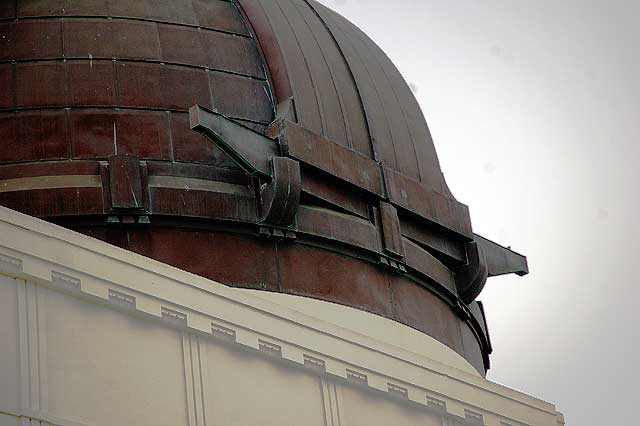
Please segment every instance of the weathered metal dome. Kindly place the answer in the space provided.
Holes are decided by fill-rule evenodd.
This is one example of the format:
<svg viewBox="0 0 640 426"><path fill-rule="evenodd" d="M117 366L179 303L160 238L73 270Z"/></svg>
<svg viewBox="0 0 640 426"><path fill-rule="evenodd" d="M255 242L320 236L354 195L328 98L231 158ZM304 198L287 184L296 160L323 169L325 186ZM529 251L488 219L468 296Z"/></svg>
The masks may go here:
<svg viewBox="0 0 640 426"><path fill-rule="evenodd" d="M455 200L445 184L426 122L412 92L390 60L363 32L340 16L312 0L137 0L17 0L0 4L0 203L229 285L308 296L367 310L424 331L457 351L483 373L488 366L491 349L481 305L474 301L488 276L511 272L526 273L525 259L473 234L467 207Z"/></svg>

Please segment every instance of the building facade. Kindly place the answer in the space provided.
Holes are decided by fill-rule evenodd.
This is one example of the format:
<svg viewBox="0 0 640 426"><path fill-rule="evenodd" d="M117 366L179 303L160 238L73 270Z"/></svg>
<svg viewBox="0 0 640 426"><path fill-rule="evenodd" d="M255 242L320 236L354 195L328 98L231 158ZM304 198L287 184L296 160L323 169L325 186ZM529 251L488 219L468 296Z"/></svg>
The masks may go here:
<svg viewBox="0 0 640 426"><path fill-rule="evenodd" d="M485 312L478 297L490 276L528 273L526 258L473 232L468 208L451 194L442 174L428 126L413 93L388 57L356 26L313 0L14 0L0 3L0 174L1 235L3 330L9 349L3 351L2 421L68 425L159 424L427 424L556 425L563 420L551 405L485 381L492 349Z"/></svg>
<svg viewBox="0 0 640 426"><path fill-rule="evenodd" d="M554 426L564 424L563 418L551 404L485 380L464 358L432 337L380 316L330 303L286 295L250 292L221 284L5 208L0 208L0 335L4 344L0 356L0 424L6 426L35 424L68 426L83 425L292 425L423 425Z"/></svg>

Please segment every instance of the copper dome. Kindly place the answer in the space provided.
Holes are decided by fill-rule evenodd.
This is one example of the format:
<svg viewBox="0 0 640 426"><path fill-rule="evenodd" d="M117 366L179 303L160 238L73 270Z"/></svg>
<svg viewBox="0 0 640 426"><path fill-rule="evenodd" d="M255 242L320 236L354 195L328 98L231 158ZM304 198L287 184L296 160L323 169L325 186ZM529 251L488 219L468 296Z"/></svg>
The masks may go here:
<svg viewBox="0 0 640 426"><path fill-rule="evenodd" d="M229 285L313 297L370 311L423 331L457 351L484 374L491 349L481 304L474 301L489 275L526 272L526 259L473 234L467 207L454 199L444 181L429 130L414 95L387 56L359 29L339 15L311 0L139 0L20 0L0 3L0 140L0 203Z"/></svg>

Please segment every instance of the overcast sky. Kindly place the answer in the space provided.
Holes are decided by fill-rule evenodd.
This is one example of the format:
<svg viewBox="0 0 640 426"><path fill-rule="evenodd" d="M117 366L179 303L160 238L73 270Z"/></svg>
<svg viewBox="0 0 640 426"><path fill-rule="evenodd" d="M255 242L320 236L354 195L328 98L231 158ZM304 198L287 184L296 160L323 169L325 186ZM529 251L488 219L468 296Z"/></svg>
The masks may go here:
<svg viewBox="0 0 640 426"><path fill-rule="evenodd" d="M469 206L475 231L525 254L529 260L531 275L490 279L480 299L485 302L494 350L488 378L557 404L571 426L637 425L640 402L640 332L638 328L640 228L638 216L640 197L640 1L593 0L321 0L326 5L345 15L373 38L394 61L415 92L428 121L446 178L456 198Z"/></svg>

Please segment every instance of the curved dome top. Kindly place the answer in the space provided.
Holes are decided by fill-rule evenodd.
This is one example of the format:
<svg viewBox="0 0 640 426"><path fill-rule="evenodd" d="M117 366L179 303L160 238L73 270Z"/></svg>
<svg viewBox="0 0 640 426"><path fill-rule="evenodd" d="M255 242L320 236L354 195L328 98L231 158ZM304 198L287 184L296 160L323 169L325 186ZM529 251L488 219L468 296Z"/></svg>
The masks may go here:
<svg viewBox="0 0 640 426"><path fill-rule="evenodd" d="M450 195L443 177L429 130L421 110L411 90L395 66L378 46L365 34L345 18L313 0L279 0L275 1L241 0L241 4L255 30L269 67L275 96L281 109L290 98L294 100L295 119L303 126L310 130L374 160L393 170L418 181L426 188Z"/></svg>

